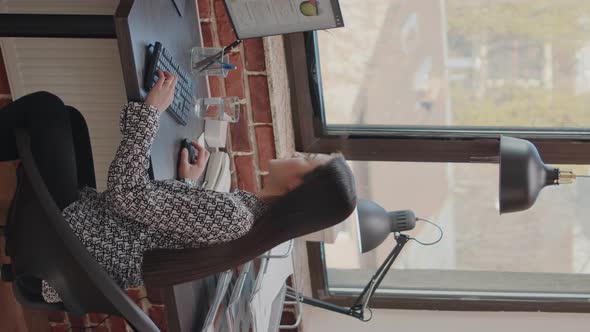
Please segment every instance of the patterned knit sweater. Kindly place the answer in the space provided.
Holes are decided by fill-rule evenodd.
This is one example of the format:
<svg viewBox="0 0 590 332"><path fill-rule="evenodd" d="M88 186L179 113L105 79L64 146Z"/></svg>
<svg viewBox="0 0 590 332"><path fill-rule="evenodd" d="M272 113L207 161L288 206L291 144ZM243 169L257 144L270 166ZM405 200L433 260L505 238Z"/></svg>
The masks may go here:
<svg viewBox="0 0 590 332"><path fill-rule="evenodd" d="M151 249L162 248L176 249L200 247L234 240L247 233L256 219L266 208L261 200L255 195L242 191L227 193L212 191L194 185L189 181L178 181L174 180L160 181L150 180L148 173L150 149L159 125L159 110L142 103L128 103L121 112L121 142L109 170L106 191L100 193L89 187L81 191L79 199L64 209L63 214L75 234L118 285L124 288L137 287L143 285L141 267L144 252ZM43 280L43 297L48 302L60 302L59 294Z"/></svg>

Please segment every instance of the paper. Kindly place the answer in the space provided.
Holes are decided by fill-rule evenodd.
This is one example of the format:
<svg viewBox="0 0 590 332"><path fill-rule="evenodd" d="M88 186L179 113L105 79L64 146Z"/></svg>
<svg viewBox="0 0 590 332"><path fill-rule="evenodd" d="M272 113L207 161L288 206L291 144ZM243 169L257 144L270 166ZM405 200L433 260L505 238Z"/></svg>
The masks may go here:
<svg viewBox="0 0 590 332"><path fill-rule="evenodd" d="M268 331L271 317L273 313L273 305L277 296L285 286L286 280L293 272L293 265L291 255L285 258L269 258L265 273L264 264L260 273L264 273L261 277L259 291L250 299L250 308L253 320L252 324L254 332ZM290 242L285 242L271 250L270 255L281 255L287 252L291 246Z"/></svg>
<svg viewBox="0 0 590 332"><path fill-rule="evenodd" d="M226 6L237 36L241 39L258 37L304 31L327 29L344 26L338 0L225 0Z"/></svg>
<svg viewBox="0 0 590 332"><path fill-rule="evenodd" d="M227 293L232 278L233 270L229 270L219 275L214 296L212 299L210 307L202 329L203 332L212 332L216 331L227 330L226 328L222 328L221 324L228 323L224 320L222 321L221 319L225 312L227 301L223 301L229 297Z"/></svg>

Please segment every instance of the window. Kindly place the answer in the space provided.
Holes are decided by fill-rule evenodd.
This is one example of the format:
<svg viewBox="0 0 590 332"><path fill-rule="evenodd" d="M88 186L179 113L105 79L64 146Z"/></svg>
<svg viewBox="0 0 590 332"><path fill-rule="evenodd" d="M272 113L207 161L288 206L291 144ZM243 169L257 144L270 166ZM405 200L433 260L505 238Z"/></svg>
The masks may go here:
<svg viewBox="0 0 590 332"><path fill-rule="evenodd" d="M376 202L389 211L411 209L419 216L437 222L444 230L444 240L433 246L423 246L412 241L406 246L379 288L377 295L395 297L430 296L448 298L469 297L473 299L503 298L526 299L533 301L564 299L586 301L590 296L590 226L587 222L589 210L586 203L590 189L590 183L582 180L574 185L545 188L533 208L525 212L498 216L498 164L365 162L352 162L351 166L357 179L359 195ZM327 289L332 294L344 296L359 293L396 244L391 237L372 252L359 255L357 227L343 227L334 244L324 244L323 249ZM429 224L420 223L409 234L425 243L438 239L438 230ZM588 174L588 167L568 165L575 168L579 174ZM354 225L354 215L346 222Z"/></svg>
<svg viewBox="0 0 590 332"><path fill-rule="evenodd" d="M590 100L590 43L586 42L589 32L590 4L577 1L552 1L514 0L498 2L461 0L406 2L399 0L381 0L370 2L343 0L341 6L345 16L345 28L287 37L287 48L290 60L291 78L299 148L310 152L341 151L353 160L435 161L458 162L489 161L497 156L499 134L507 134L532 140L538 147L546 162L577 163L590 161L588 152L589 122L586 106Z"/></svg>
<svg viewBox="0 0 590 332"><path fill-rule="evenodd" d="M433 247L407 246L381 286L373 306L389 307L486 310L590 311L590 234L585 201L590 184L582 179L575 185L546 188L531 211L498 217L497 204L499 135L510 135L533 141L547 164L569 164L585 175L590 158L590 6L583 1L519 0L495 1L464 0L418 1L384 0L366 1L340 0L345 28L288 36L286 40L298 150L309 152L341 151L352 163L361 196L376 201L388 210L411 209L423 218L432 218L445 229L445 240ZM308 245L315 295L348 304L393 247L392 241L365 255L357 255L355 227L347 226L334 244ZM437 230L421 224L412 234L429 239ZM338 258L344 253L353 260Z"/></svg>

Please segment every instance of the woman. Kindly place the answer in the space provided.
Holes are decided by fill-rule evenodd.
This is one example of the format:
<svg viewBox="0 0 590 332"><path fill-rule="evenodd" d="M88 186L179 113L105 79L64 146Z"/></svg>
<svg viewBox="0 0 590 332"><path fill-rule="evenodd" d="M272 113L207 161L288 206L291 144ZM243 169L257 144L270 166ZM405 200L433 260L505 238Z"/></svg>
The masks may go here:
<svg viewBox="0 0 590 332"><path fill-rule="evenodd" d="M172 102L177 78L168 73L159 72L159 79L148 95L144 103L128 103L121 112L121 143L109 168L106 191L99 193L87 186L78 193L77 189L85 180L76 178L48 184L48 188L58 203L66 220L80 240L114 280L123 288L143 286L142 272L156 284L177 283L225 270L249 260L284 241L331 226L344 220L352 213L356 204L356 197L353 176L342 157L338 156L322 161L298 158L271 161L265 187L257 194L238 190L231 193L214 192L194 185L204 170L209 154L204 148L193 142L199 154L194 164L189 163L187 150L183 151L178 171L181 180L158 181L150 180L148 174L150 149L159 125L159 118ZM32 134L32 149L44 179L52 172L64 173L53 164L75 173L77 167L65 151L72 155L83 153L70 138L79 131L73 127L86 126L77 111L66 107L55 96L41 94L43 112L33 111L17 114L11 104L0 112L3 121L37 130L37 137ZM53 155L47 161L36 142L47 132L60 136L61 141L50 145L40 142L44 149L63 150L59 153L66 165ZM162 268L161 254L166 255L171 250L178 250L176 257L183 262ZM43 296L47 302L59 302L59 295L47 283L43 281ZM44 124L35 123L35 113L44 113ZM68 135L64 135L64 123L69 121L73 125ZM2 159L6 160L15 149L9 148ZM26 97L13 103L22 107ZM14 140L7 132L3 130L3 137Z"/></svg>

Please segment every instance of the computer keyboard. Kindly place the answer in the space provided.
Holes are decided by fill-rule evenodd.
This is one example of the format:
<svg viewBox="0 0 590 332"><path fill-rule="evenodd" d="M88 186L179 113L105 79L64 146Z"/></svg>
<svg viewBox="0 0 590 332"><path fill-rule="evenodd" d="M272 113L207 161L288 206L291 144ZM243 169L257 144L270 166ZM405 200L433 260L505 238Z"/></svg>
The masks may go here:
<svg viewBox="0 0 590 332"><path fill-rule="evenodd" d="M167 71L178 77L177 82L174 99L166 113L170 114L177 122L183 125L187 124L190 113L194 110L193 94L194 90L194 84L190 74L183 69L173 58L169 52L165 49L159 41L148 47L149 57L144 84L145 89L149 91L154 85L158 78L157 70Z"/></svg>

